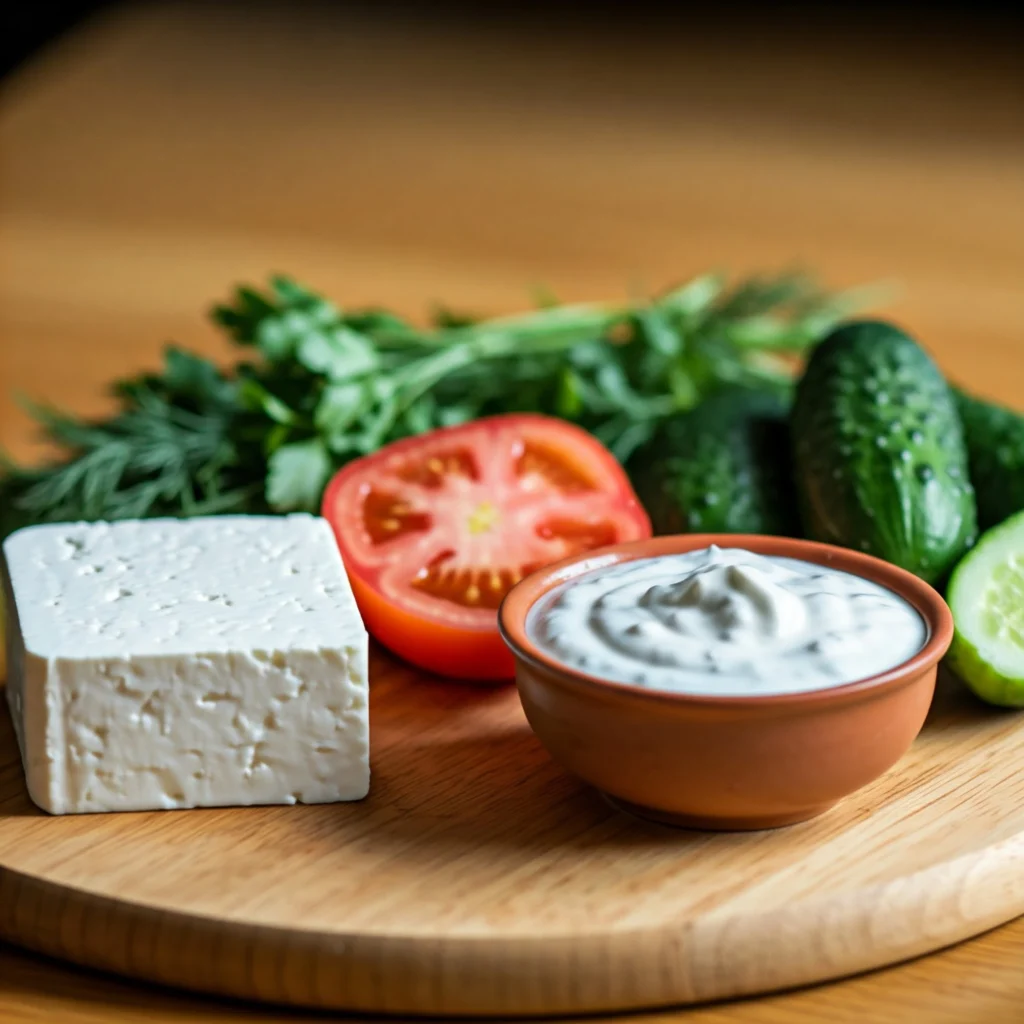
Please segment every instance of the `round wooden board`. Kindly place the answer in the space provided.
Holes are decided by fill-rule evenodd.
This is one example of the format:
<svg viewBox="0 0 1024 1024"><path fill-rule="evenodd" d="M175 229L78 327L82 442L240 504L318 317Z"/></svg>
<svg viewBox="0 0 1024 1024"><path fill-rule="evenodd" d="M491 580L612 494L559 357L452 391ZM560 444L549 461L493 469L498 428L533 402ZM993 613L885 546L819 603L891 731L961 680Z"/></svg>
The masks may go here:
<svg viewBox="0 0 1024 1024"><path fill-rule="evenodd" d="M910 754L890 775L814 822L773 832L710 835L653 826L615 811L551 762L529 732L513 688L481 689L425 680L379 657L374 664L372 707L374 780L370 799L360 804L50 818L28 802L8 716L0 714L0 936L50 954L117 972L214 993L320 1007L427 1014L547 1014L652 1007L736 996L825 980L925 953L1024 914L1024 718L982 707L947 678L941 684L929 721Z"/></svg>

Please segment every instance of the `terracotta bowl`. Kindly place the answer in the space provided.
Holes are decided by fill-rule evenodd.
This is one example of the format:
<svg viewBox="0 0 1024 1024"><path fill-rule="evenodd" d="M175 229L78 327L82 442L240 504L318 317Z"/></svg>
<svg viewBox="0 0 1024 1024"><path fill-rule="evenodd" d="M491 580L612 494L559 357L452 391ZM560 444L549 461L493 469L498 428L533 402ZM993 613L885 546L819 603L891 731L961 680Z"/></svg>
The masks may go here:
<svg viewBox="0 0 1024 1024"><path fill-rule="evenodd" d="M552 756L571 772L599 789L624 809L666 823L702 829L739 830L770 828L810 819L880 776L908 750L923 724L933 696L938 662L950 644L954 627L949 609L935 590L912 574L875 558L851 550L789 538L730 535L687 535L652 539L606 548L548 566L523 580L509 592L499 612L500 629L515 658L517 687L529 724ZM805 560L852 573L884 585L913 605L927 622L927 642L915 656L892 669L869 678L824 690L771 696L713 697L658 692L602 679L564 665L537 648L524 626L530 608L553 588L587 571L624 562L706 548L710 544Z"/></svg>

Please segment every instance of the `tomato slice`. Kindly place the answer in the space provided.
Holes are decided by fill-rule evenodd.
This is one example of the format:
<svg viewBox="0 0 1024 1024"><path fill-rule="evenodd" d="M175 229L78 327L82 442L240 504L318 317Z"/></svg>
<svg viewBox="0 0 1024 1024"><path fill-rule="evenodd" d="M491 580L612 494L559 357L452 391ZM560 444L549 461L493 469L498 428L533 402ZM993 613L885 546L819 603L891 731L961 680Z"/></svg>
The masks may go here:
<svg viewBox="0 0 1024 1024"><path fill-rule="evenodd" d="M650 523L618 462L596 439L576 426L546 416L513 414L493 417L399 441L347 465L330 481L323 502L323 516L332 524L366 627L379 641L411 663L435 673L462 678L503 679L514 675L513 659L498 635L496 610L507 591L525 575L545 565L583 550L650 536Z"/></svg>

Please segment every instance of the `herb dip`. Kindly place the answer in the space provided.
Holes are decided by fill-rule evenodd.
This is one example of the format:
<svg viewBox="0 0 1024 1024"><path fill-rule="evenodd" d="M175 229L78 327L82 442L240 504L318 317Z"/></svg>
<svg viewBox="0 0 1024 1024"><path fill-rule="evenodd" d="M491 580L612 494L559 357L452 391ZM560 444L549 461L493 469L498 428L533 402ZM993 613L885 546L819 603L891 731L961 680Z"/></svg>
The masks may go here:
<svg viewBox="0 0 1024 1024"><path fill-rule="evenodd" d="M698 551L633 561L594 570L576 577L537 602L527 618L527 632L541 650L565 664L610 681L677 693L736 696L794 693L839 686L894 668L917 653L927 641L927 624L913 606L888 589L864 578L814 563L712 546Z"/></svg>

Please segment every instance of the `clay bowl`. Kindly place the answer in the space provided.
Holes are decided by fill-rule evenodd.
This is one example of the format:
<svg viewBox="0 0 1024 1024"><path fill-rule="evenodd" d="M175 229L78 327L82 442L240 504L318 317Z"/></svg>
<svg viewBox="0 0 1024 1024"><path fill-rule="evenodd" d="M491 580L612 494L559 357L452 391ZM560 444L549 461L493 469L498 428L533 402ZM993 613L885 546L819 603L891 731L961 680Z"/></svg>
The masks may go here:
<svg viewBox="0 0 1024 1024"><path fill-rule="evenodd" d="M851 550L789 538L730 535L687 535L652 539L601 549L551 565L527 577L509 592L499 612L499 627L515 658L517 687L529 724L554 759L627 810L664 823L712 830L753 830L795 823L813 818L884 773L908 750L923 724L933 696L938 662L950 645L953 629L951 613L936 590L909 573L875 558ZM569 667L546 655L529 638L525 626L529 609L553 588L590 570L627 561L700 549L713 544L809 561L852 573L886 586L918 609L929 628L925 645L915 656L885 673L830 689L771 696L714 697L657 692L601 679Z"/></svg>

